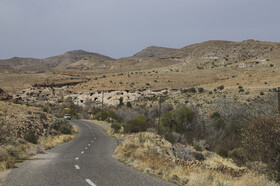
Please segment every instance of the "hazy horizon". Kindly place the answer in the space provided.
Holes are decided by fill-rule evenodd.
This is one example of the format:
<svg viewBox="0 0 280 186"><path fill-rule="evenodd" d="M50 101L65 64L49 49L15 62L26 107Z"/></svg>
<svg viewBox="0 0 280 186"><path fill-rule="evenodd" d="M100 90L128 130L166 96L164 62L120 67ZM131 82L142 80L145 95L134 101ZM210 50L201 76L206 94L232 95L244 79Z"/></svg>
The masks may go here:
<svg viewBox="0 0 280 186"><path fill-rule="evenodd" d="M71 0L54 0L39 2L35 0L19 1L21 0L0 0L0 59L7 59L13 57L21 57L44 58L59 55L72 50L83 50L100 54L115 58L127 57L136 53L149 46L156 46L172 48L181 48L191 44L198 43L210 40L217 40L240 41L251 39L265 41L280 42L280 24L278 20L280 13L278 9L280 2L276 0L265 1L263 0L239 0L235 1L225 0L201 1L203 0L146 0L138 1L120 0L117 2L113 0L105 0L101 2L90 0L77 1Z"/></svg>

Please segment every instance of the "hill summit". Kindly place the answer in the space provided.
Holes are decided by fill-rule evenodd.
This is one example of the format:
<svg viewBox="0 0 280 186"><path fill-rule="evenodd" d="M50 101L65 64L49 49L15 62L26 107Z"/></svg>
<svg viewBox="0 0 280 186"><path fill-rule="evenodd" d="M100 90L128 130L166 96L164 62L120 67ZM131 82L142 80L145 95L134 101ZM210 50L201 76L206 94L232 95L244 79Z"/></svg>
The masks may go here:
<svg viewBox="0 0 280 186"><path fill-rule="evenodd" d="M177 49L172 48L168 48L155 46L151 46L149 47L148 47L137 53L132 56L134 57L141 58L145 58L158 57L166 55L173 52L177 50Z"/></svg>

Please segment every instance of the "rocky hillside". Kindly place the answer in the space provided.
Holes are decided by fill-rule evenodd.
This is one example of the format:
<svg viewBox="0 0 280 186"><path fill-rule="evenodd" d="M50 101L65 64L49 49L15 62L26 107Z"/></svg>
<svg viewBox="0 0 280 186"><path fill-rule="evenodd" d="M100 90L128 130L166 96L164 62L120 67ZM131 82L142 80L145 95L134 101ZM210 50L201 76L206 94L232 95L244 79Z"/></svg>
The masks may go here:
<svg viewBox="0 0 280 186"><path fill-rule="evenodd" d="M133 56L133 57L142 58L161 57L160 56L166 55L173 52L177 50L177 49L161 47L153 46L149 47L148 47L143 50L139 52L134 55Z"/></svg>
<svg viewBox="0 0 280 186"><path fill-rule="evenodd" d="M167 59L181 62L187 65L197 65L202 68L206 67L214 67L224 65L228 65L242 61L245 61L250 59L255 60L268 60L272 58L280 58L280 43L266 42L257 41L253 40L247 40L242 42L222 41L209 41L197 44L190 45L183 48L165 56L164 59Z"/></svg>
<svg viewBox="0 0 280 186"><path fill-rule="evenodd" d="M84 59L88 59L92 62L98 61L111 60L111 58L96 53L92 53L81 50L76 50L68 52L67 52L61 55L56 56L43 59L25 58L14 57L14 58L4 60L0 60L0 65L23 71L42 71L52 69L64 70L68 67L67 66Z"/></svg>
<svg viewBox="0 0 280 186"><path fill-rule="evenodd" d="M37 136L40 136L45 134L49 128L48 122L53 119L51 115L48 114L41 111L41 109L29 106L22 105L16 104L9 102L0 101L0 122L3 124L7 125L10 129L10 131L14 137L16 137L23 138L27 131L34 131Z"/></svg>

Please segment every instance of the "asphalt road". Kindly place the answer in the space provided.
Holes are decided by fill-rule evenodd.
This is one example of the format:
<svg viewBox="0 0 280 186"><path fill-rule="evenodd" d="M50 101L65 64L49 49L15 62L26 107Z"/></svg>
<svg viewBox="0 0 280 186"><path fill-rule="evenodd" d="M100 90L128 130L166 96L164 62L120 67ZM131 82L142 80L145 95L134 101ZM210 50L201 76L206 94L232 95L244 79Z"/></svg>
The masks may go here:
<svg viewBox="0 0 280 186"><path fill-rule="evenodd" d="M96 186L111 185L109 186L143 185L147 186L152 185L158 185L162 186L167 185L175 185L150 175L145 174L131 168L118 161L114 156L114 151L117 146L117 140L107 135L99 125L91 122L76 120L72 120L73 124L78 127L79 133L76 139L58 146L48 151L44 154L40 154L17 165L18 167L12 170L5 176L4 181L1 185L6 186L48 186L52 185L75 186L90 186L98 185Z"/></svg>

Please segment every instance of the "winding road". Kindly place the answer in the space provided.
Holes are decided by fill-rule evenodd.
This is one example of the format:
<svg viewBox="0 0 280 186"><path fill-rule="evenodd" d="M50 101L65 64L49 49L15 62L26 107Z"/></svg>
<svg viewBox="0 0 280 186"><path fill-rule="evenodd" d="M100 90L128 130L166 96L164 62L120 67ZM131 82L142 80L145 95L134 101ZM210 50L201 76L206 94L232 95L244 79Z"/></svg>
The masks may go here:
<svg viewBox="0 0 280 186"><path fill-rule="evenodd" d="M117 142L115 138L108 136L99 125L91 122L78 120L73 120L72 123L78 128L79 134L76 139L58 146L48 151L44 154L37 155L17 165L18 167L10 171L5 177L3 181L0 185L7 186L47 186L51 185L74 186L101 186L106 185L110 186L143 185L143 186L156 185L162 186L167 185L174 185L151 175L145 174L125 165L114 158L114 151L117 146Z"/></svg>

